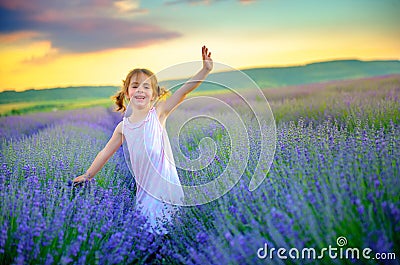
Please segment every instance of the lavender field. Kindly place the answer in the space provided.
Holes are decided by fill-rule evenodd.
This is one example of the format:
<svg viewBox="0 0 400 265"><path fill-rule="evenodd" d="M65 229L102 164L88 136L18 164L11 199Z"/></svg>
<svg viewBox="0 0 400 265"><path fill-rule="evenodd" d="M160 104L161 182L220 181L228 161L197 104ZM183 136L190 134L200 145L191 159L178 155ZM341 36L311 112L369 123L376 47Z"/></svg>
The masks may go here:
<svg viewBox="0 0 400 265"><path fill-rule="evenodd" d="M121 115L102 107L4 117L0 118L1 137L0 172L1 213L0 218L0 264L286 264L399 264L400 246L400 75L392 76L265 90L276 120L277 130L277 143L274 161L262 185L252 192L248 190L252 161L238 184L224 196L210 203L193 207L183 207L173 224L167 226L171 233L161 238L145 232L145 220L132 210L135 203L135 186L125 162L122 148L114 155L93 181L77 188L71 187L71 180L85 171L110 137L116 124L122 119ZM374 258L376 253L394 253L396 259L372 259L336 257L332 258L327 253L318 259L319 251L330 246L338 248L338 237L345 237L347 243L341 248L371 248L369 255ZM216 158L206 175L179 170L182 182L190 182L197 178L213 178L222 171L227 162ZM181 148L195 155L196 150L191 132L187 132ZM223 140L224 131L217 135L212 128L204 127L203 133L218 142ZM260 257L258 251L266 245L276 249L272 256ZM316 257L301 257L303 248L317 249ZM297 259L289 256L289 249L300 249L300 255ZM285 248L287 259L278 258L277 248ZM257 145L252 145L253 153L257 155Z"/></svg>

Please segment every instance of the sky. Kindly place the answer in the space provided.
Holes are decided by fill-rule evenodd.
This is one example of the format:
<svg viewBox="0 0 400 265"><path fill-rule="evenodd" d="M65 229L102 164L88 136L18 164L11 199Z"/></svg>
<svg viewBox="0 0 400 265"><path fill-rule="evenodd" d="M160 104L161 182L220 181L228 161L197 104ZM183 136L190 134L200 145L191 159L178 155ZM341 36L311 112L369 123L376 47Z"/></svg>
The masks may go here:
<svg viewBox="0 0 400 265"><path fill-rule="evenodd" d="M161 0L149 1L127 0L0 0L0 91L87 85L120 85L129 70L139 67L151 69L155 74L176 64L201 60L201 46L206 45L212 53L213 61L238 69L258 67L276 67L292 65L301 65L312 62L343 59L378 60L400 60L400 0L210 0Z"/></svg>

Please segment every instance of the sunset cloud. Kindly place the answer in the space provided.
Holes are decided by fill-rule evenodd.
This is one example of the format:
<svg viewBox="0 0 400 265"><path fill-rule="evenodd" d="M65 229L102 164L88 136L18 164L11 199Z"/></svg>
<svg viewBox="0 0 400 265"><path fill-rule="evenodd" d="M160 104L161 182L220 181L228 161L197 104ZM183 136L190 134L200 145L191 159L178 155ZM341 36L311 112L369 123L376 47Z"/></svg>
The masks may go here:
<svg viewBox="0 0 400 265"><path fill-rule="evenodd" d="M115 2L114 0L114 5L117 9L119 11L122 13L148 13L148 11L149 10L140 8L140 3L139 1L123 0L116 0Z"/></svg>
<svg viewBox="0 0 400 265"><path fill-rule="evenodd" d="M230 1L228 0L171 0L173 1L169 1L165 2L166 5L170 5L181 4L181 3L193 5L205 4L209 4L217 2L226 1ZM256 2L256 0L229 0L232 2L239 2L242 4L250 4Z"/></svg>
<svg viewBox="0 0 400 265"><path fill-rule="evenodd" d="M0 15L1 19L0 32L0 38L5 40L23 35L23 32L29 32L33 40L39 41L48 40L56 50L71 52L92 52L117 48L128 48L139 47L166 40L181 37L180 33L149 23L127 18L127 13L131 18L136 14L146 14L148 10L140 8L139 1L129 1L125 0L113 1L92 0L82 1L63 1L39 0L34 3L19 0L9 1L0 0ZM126 16L115 16L121 12Z"/></svg>
<svg viewBox="0 0 400 265"><path fill-rule="evenodd" d="M255 2L255 0L240 0L239 2L243 4L247 4L245 5L250 4L251 4Z"/></svg>
<svg viewBox="0 0 400 265"><path fill-rule="evenodd" d="M17 31L19 32L14 32L6 34L0 34L0 43L5 44L15 44L23 41L32 39L38 36L38 33L31 31Z"/></svg>

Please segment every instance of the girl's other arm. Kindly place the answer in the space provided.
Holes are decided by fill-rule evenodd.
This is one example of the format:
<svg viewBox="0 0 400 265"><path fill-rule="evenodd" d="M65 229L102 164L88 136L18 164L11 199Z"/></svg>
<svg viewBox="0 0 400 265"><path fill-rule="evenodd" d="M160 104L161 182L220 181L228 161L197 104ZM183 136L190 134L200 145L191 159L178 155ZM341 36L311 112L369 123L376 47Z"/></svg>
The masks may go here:
<svg viewBox="0 0 400 265"><path fill-rule="evenodd" d="M211 58L211 52L208 52L208 48L205 46L202 47L202 52L203 66L201 70L174 93L164 102L160 105L162 116L166 117L185 99L186 95L192 91L200 85L210 72L213 67L213 62Z"/></svg>
<svg viewBox="0 0 400 265"><path fill-rule="evenodd" d="M115 129L112 136L104 148L99 152L89 168L86 173L80 176L76 177L73 181L74 184L77 184L86 180L92 179L101 169L109 159L118 149L122 144L123 137L122 134L122 122L120 122Z"/></svg>

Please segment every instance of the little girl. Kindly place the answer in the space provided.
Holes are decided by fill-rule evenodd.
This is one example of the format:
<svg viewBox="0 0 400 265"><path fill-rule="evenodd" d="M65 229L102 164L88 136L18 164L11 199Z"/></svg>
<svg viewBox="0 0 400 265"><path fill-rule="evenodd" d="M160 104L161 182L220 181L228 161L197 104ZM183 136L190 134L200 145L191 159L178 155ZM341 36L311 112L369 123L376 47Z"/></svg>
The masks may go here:
<svg viewBox="0 0 400 265"><path fill-rule="evenodd" d="M168 233L159 221L170 221L175 209L171 204L182 205L184 197L183 192L177 172L173 162L173 158L170 144L165 127L166 119L185 98L187 94L199 86L213 68L213 62L207 48L203 45L202 50L203 68L167 99L161 100L167 93L164 88L160 88L155 75L147 69L135 69L128 73L121 90L114 97L118 111L126 112L124 118L116 127L112 136L104 148L98 154L86 173L73 179L75 185L93 178L125 141L129 153L130 167L137 185L136 202L137 209L145 216L150 224L150 231L158 233ZM125 99L129 100L128 112L124 104Z"/></svg>

